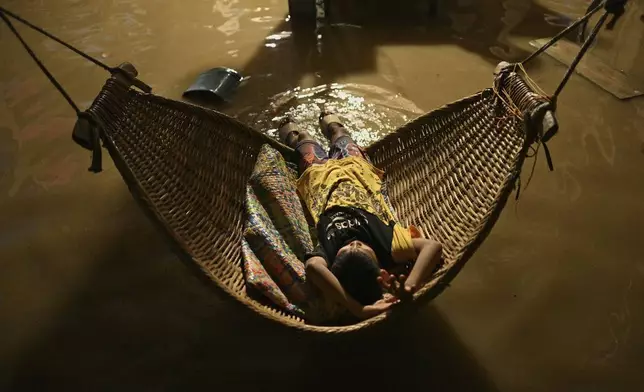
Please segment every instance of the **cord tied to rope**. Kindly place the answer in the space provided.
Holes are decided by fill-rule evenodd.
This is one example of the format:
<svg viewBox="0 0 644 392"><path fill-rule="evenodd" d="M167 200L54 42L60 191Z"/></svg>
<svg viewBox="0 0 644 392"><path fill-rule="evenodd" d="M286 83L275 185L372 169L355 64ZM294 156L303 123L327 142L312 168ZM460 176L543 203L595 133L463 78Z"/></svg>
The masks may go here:
<svg viewBox="0 0 644 392"><path fill-rule="evenodd" d="M77 119L72 134L72 139L79 145L93 152L92 153L91 163L88 170L94 173L98 173L102 171L102 149L100 139L101 127L97 120L88 112L79 112L77 115Z"/></svg>
<svg viewBox="0 0 644 392"><path fill-rule="evenodd" d="M614 29L615 24L621 17L625 12L625 6L628 0L606 0L605 11L613 16L606 26L606 29L610 30Z"/></svg>

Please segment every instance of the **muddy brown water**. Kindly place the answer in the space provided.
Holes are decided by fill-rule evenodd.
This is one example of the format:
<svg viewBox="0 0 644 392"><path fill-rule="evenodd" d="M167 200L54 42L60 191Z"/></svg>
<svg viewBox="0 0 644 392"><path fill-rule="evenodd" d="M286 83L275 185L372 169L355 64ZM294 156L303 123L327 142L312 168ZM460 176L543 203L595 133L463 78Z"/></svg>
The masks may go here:
<svg viewBox="0 0 644 392"><path fill-rule="evenodd" d="M560 133L550 144L556 170L550 174L540 156L532 182L517 203L511 200L489 238L445 293L415 316L392 327L345 338L333 344L323 339L303 338L221 301L180 263L138 209L109 159L101 175L88 174L89 155L70 141L74 115L2 25L0 35L0 390L194 390L198 388L249 390L407 388L415 390L574 390L615 391L644 389L644 257L644 100L620 101L581 77L574 76L559 101ZM345 10L319 41L291 33L285 1L229 0L195 0L188 2L58 0L54 1L10 0L2 4L111 64L130 60L157 94L177 99L199 72L215 66L232 66L248 78L232 103L219 109L270 131L272 118L290 110L309 122L319 101L334 101L367 139L401 124L419 111L426 111L490 86L493 67L500 59L517 60L529 50L528 39L550 36L558 30L559 12L573 17L582 13L587 1L455 1L441 10L441 20L396 23L392 16L373 24L367 15ZM81 106L90 103L107 75L31 31L24 34ZM564 68L545 56L530 69L531 76L544 88L552 92ZM614 61L641 67L643 36L632 35L628 50ZM285 105L281 98L304 91L313 93ZM593 50L610 51L611 32Z"/></svg>

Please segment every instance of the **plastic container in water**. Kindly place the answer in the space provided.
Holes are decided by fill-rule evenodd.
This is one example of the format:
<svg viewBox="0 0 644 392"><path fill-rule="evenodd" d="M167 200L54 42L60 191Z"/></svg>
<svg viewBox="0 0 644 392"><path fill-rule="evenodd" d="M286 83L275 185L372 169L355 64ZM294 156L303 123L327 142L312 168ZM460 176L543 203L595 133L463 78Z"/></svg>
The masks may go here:
<svg viewBox="0 0 644 392"><path fill-rule="evenodd" d="M242 80L242 76L236 71L232 69L224 67L219 67L208 70L199 75L197 79L183 94L185 98L197 100L230 102Z"/></svg>

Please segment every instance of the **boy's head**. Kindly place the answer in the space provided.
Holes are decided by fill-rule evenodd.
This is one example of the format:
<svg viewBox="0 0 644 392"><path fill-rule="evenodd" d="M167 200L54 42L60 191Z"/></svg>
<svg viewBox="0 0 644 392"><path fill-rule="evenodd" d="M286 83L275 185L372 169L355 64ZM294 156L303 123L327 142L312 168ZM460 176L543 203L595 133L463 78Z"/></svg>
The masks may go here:
<svg viewBox="0 0 644 392"><path fill-rule="evenodd" d="M341 248L336 255L335 261L331 267L332 272L349 295L363 305L368 305L372 304L383 297L382 289L377 279L380 274L380 270L375 253L367 244L356 240Z"/></svg>

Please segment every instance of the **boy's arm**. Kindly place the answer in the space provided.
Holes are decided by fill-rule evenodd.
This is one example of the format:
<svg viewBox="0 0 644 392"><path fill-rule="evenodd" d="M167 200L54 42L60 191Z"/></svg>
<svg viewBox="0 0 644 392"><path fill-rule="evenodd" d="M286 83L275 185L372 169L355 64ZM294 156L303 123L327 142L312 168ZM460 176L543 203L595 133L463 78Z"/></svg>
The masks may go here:
<svg viewBox="0 0 644 392"><path fill-rule="evenodd" d="M424 283L428 280L431 274L440 261L442 253L442 246L440 243L430 239L418 238L413 238L412 242L418 256L407 279L405 281L405 290L413 293Z"/></svg>
<svg viewBox="0 0 644 392"><path fill-rule="evenodd" d="M399 247L393 255L394 261L398 263L406 263L413 255L417 255L416 260L408 277L401 275L398 277L385 271L384 272L380 281L384 288L401 298L408 298L429 279L431 274L440 261L442 250L441 244L433 240L421 238L409 238L406 242L406 248Z"/></svg>
<svg viewBox="0 0 644 392"><path fill-rule="evenodd" d="M324 294L328 298L337 302L344 306L354 315L362 319L372 317L389 309L395 302L391 300L385 300L379 301L372 305L364 306L351 297L344 289L338 280L329 269L325 259L319 256L315 256L308 259L306 263L306 272L307 276Z"/></svg>

